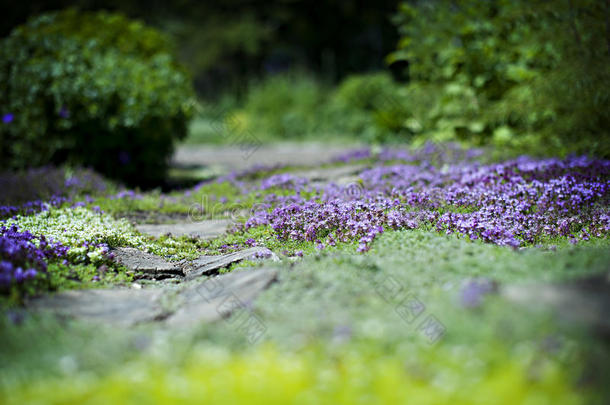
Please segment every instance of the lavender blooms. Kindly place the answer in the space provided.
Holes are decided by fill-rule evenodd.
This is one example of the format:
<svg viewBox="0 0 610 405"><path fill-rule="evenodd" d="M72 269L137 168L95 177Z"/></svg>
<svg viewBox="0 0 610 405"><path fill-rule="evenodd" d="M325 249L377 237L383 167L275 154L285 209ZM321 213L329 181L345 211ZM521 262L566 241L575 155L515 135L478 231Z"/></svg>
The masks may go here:
<svg viewBox="0 0 610 405"><path fill-rule="evenodd" d="M49 240L42 236L34 236L28 231L20 232L16 226L8 228L4 227L0 228L0 291L8 289L12 284L22 284L29 280L34 279L39 273L46 273L47 269L47 261L51 259L58 260L66 257L69 247L63 245Z"/></svg>
<svg viewBox="0 0 610 405"><path fill-rule="evenodd" d="M461 303L464 307L471 308L475 308L481 305L484 297L489 294L496 292L498 288L497 283L489 279L481 278L470 280L464 284L461 290Z"/></svg>
<svg viewBox="0 0 610 405"><path fill-rule="evenodd" d="M265 225L270 225L279 240L312 241L319 249L334 245L336 241L348 242L357 239L359 252L367 251L375 237L389 228L394 229L433 228L437 231L515 248L528 244L536 244L550 237L567 237L574 241L607 236L610 230L610 161L596 160L585 157L574 157L563 160L555 159L536 160L524 157L499 164L485 165L470 161L474 154L463 154L456 163L438 168L425 159L402 151L396 151L384 159L405 159L416 164L400 164L374 167L361 173L362 193L355 198L343 192L344 188L331 184L320 190L308 185L306 180L289 175L275 175L261 181L260 189L273 187L293 189L294 194L288 196L268 195L264 204L243 224L242 229ZM301 191L316 194L310 198L303 197ZM424 157L431 155L431 151L424 151ZM435 156L445 159L444 152Z"/></svg>
<svg viewBox="0 0 610 405"><path fill-rule="evenodd" d="M11 113L7 113L2 116L2 120L4 124L8 124L12 122L14 119L14 115Z"/></svg>

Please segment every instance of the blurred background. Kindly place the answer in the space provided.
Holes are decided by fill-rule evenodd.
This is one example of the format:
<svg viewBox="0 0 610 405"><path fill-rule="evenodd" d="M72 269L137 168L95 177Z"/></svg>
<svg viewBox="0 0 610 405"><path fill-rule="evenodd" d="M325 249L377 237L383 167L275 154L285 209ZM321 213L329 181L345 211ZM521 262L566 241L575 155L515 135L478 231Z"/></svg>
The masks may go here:
<svg viewBox="0 0 610 405"><path fill-rule="evenodd" d="M608 140L609 116L610 2L587 0L503 0L355 1L327 0L225 1L60 0L3 3L0 13L0 88L3 95L0 105L0 154L2 169L14 170L51 163L86 166L130 184L147 186L165 177L175 145L261 144L283 142L318 142L354 145L395 143L458 142L468 146L494 146L507 154L562 155L573 153L610 157Z"/></svg>
<svg viewBox="0 0 610 405"><path fill-rule="evenodd" d="M356 1L305 1L301 0L251 1L238 0L216 1L177 1L173 2L133 0L121 1L58 0L54 1L34 1L21 4L3 5L1 35L6 36L14 28L34 15L70 7L94 11L103 10L122 13L131 18L139 19L171 36L175 44L176 55L192 74L195 87L199 96L212 99L227 91L243 94L252 79L297 69L314 72L320 79L334 83L351 73L385 69L384 59L396 46L398 34L390 19L397 10L398 1L381 0L376 2Z"/></svg>

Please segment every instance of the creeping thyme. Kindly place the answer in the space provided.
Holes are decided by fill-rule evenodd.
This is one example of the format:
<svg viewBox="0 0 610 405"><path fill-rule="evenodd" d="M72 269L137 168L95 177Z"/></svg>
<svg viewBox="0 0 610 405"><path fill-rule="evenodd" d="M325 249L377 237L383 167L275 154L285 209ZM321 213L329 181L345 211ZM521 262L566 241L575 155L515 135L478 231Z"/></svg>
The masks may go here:
<svg viewBox="0 0 610 405"><path fill-rule="evenodd" d="M4 226L0 227L0 291L6 291L11 285L18 284L23 284L35 278L39 275L47 272L47 262L50 260L59 260L65 258L69 248L60 243L48 239L43 235L34 236L30 231L19 232L21 231L14 225L8 228Z"/></svg>
<svg viewBox="0 0 610 405"><path fill-rule="evenodd" d="M484 165L469 160L469 155L439 168L426 161L426 155L409 155L398 150L391 154L386 151L386 159L407 161L411 164L377 165L360 173L359 191L356 195L335 184L319 188L291 175L274 175L261 181L259 189L291 189L293 194L270 194L238 230L246 230L260 226L270 226L279 240L310 241L319 249L334 245L336 241L347 242L358 240L360 253L367 251L374 239L386 229L404 229L425 228L515 248L530 244L534 245L547 238L566 237L575 243L579 240L588 240L591 236L604 237L610 233L610 161L578 157L540 160L524 157L498 164Z"/></svg>

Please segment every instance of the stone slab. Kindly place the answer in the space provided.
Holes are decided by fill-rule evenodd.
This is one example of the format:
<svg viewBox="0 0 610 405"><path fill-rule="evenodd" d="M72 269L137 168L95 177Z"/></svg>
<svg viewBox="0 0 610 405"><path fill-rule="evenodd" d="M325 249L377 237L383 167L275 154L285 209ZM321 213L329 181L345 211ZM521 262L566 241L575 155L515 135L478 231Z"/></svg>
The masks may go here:
<svg viewBox="0 0 610 405"><path fill-rule="evenodd" d="M112 252L115 257L115 261L136 272L149 274L152 275L176 275L183 276L183 271L176 263L172 263L167 261L161 257L145 252L139 250L135 248L125 247L114 248Z"/></svg>
<svg viewBox="0 0 610 405"><path fill-rule="evenodd" d="M97 289L95 290L72 290L31 300L27 306L31 309L38 311L47 311L60 315L81 320L98 322L122 326L130 326L144 322L154 321L163 315L163 311L159 301L163 293L161 289Z"/></svg>
<svg viewBox="0 0 610 405"><path fill-rule="evenodd" d="M263 163L269 166L280 165L303 166L313 166L326 163L338 155L345 152L347 146L339 144L334 145L327 142L289 143L277 143L264 145L255 138L247 136L243 139L237 139L237 145L181 145L177 147L172 160L172 165L185 167L200 166L211 166L218 167L226 171L241 170L247 169L258 163ZM350 144L348 148L358 148L364 145Z"/></svg>
<svg viewBox="0 0 610 405"><path fill-rule="evenodd" d="M507 285L501 289L502 295L511 301L527 307L538 308L549 308L562 319L592 327L598 332L602 333L606 336L610 336L610 318L608 314L610 310L610 273L607 273L562 283L539 283Z"/></svg>
<svg viewBox="0 0 610 405"><path fill-rule="evenodd" d="M277 279L277 271L272 269L254 269L234 272L209 278L192 284L184 289L178 296L180 303L179 309L166 319L166 323L171 326L191 326L230 317L235 318L235 322L249 322L255 327L260 327L261 323L250 311L251 304L258 294L270 286Z"/></svg>
<svg viewBox="0 0 610 405"><path fill-rule="evenodd" d="M245 259L251 258L258 253L263 253L270 254L270 259L276 261L280 259L268 249L264 247L254 247L223 255L213 256L202 256L195 260L184 265L183 270L187 280L192 280L200 276L212 273L233 263L235 263Z"/></svg>

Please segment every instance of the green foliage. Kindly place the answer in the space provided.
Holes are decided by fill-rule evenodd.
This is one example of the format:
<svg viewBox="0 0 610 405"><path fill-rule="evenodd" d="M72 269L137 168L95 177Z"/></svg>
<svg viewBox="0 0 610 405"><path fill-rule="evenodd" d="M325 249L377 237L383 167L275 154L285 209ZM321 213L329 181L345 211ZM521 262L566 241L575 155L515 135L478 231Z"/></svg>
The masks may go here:
<svg viewBox="0 0 610 405"><path fill-rule="evenodd" d="M91 166L109 176L141 184L157 180L164 174L174 141L185 136L187 122L191 115L193 93L189 78L172 60L170 43L157 31L118 15L103 13L79 13L75 9L36 17L14 30L0 45L0 90L5 97L0 102L0 113L6 118L0 128L0 155L3 166L14 168L63 161Z"/></svg>
<svg viewBox="0 0 610 405"><path fill-rule="evenodd" d="M331 112L332 121L338 130L358 134L369 142L384 142L395 138L401 133L409 132L407 120L409 116L408 112L405 108L406 100L406 92L394 82L391 76L386 73L365 74L353 75L342 81L332 96L329 108Z"/></svg>
<svg viewBox="0 0 610 405"><path fill-rule="evenodd" d="M178 53L184 63L196 78L204 82L217 80L219 75L224 76L223 89L228 88L227 84L241 79L239 69L248 69L248 63L259 58L264 49L263 45L272 37L272 30L260 21L251 13L220 13L216 11L206 10L202 17L163 18L161 22L161 28L175 39L179 47ZM199 2L190 7L206 8L210 5ZM208 87L220 87L218 83L206 83Z"/></svg>
<svg viewBox="0 0 610 405"><path fill-rule="evenodd" d="M260 135L272 134L280 138L301 138L308 134L316 131L320 125L319 118L323 111L325 101L328 91L312 77L302 74L287 74L283 75L271 76L260 82L254 83L250 88L246 96L243 108L228 115L226 121L228 129L237 131L244 130L255 132Z"/></svg>
<svg viewBox="0 0 610 405"><path fill-rule="evenodd" d="M428 133L432 133L441 139L466 139L481 143L493 142L499 145L547 152L564 153L568 151L591 152L608 156L610 151L606 142L610 120L609 97L610 71L607 67L610 57L610 40L605 31L609 10L600 2L591 0L551 2L543 1L459 1L438 0L414 5L403 3L395 20L402 34L397 51L388 58L389 62L408 61L410 78L408 107L414 120Z"/></svg>
<svg viewBox="0 0 610 405"><path fill-rule="evenodd" d="M291 73L271 76L251 85L242 103L229 103L227 108L218 107L205 112L192 128L191 141L218 141L219 134L224 136L231 135L223 141L234 141L245 134L252 135L261 140L320 138L327 139L330 134L336 139L348 138L352 140L357 137L369 142L382 142L396 139L411 131L408 126L408 114L404 107L406 94L405 89L395 83L389 74L377 73L353 75L345 79L338 87L333 89L311 76L300 73ZM224 114L217 114L221 110L229 110Z"/></svg>

